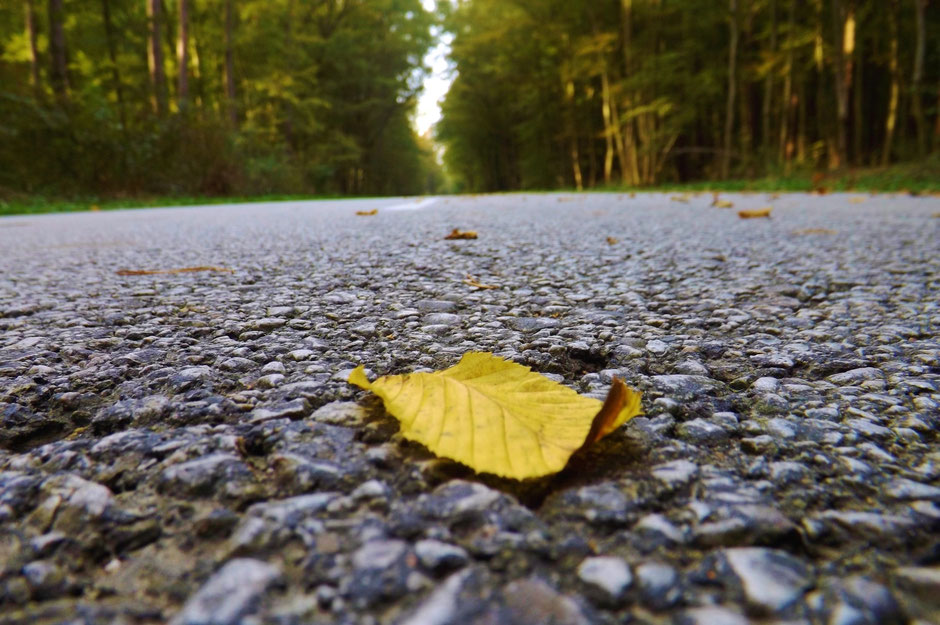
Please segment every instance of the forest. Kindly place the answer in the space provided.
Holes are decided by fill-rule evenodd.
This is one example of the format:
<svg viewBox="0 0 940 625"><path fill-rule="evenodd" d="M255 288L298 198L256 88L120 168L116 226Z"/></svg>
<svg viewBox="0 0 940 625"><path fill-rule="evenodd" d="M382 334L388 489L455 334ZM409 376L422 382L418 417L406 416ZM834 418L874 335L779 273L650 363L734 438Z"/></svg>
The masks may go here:
<svg viewBox="0 0 940 625"><path fill-rule="evenodd" d="M34 195L112 197L193 195L332 194L415 194L434 188L439 173L428 140L417 137L409 120L425 73L422 60L432 42L430 27L434 18L415 0L1 0L0 5L0 199Z"/></svg>
<svg viewBox="0 0 940 625"><path fill-rule="evenodd" d="M755 177L803 172L808 176L909 162L937 163L927 155L940 149L940 3L923 0L463 0L444 17L453 39L451 56L457 76L443 104L437 138L446 146L446 162L460 188L470 191L553 188L629 187L688 181Z"/></svg>
<svg viewBox="0 0 940 625"><path fill-rule="evenodd" d="M124 197L312 195L382 195L571 188L630 188L708 180L750 179L795 173L806 176L907 163L927 163L940 173L940 3L927 0L439 0L433 13L418 0L1 0L0 5L0 201L36 197ZM423 59L442 34L451 42L452 87L442 102L442 118L431 135L418 136L414 128L415 104L429 71Z"/></svg>

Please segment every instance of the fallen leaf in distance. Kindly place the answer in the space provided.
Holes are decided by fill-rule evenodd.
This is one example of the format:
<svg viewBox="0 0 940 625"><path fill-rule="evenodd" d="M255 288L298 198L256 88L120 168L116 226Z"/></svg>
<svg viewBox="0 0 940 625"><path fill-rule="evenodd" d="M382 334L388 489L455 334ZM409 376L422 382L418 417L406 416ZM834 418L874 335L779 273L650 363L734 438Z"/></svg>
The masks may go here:
<svg viewBox="0 0 940 625"><path fill-rule="evenodd" d="M618 243L619 239L612 237L608 236L607 238L606 236L606 242L610 245L614 245Z"/></svg>
<svg viewBox="0 0 940 625"><path fill-rule="evenodd" d="M865 202L867 198L861 196L858 196L854 197L848 199L849 203L853 204L857 204Z"/></svg>
<svg viewBox="0 0 940 625"><path fill-rule="evenodd" d="M101 210L99 206L95 204L94 204L90 206L89 209L92 212L98 212Z"/></svg>
<svg viewBox="0 0 940 625"><path fill-rule="evenodd" d="M733 208L735 204L731 201L727 200L721 200L716 198L711 205L712 207L723 208Z"/></svg>
<svg viewBox="0 0 940 625"><path fill-rule="evenodd" d="M472 276L468 274L463 281L466 284L473 287L484 290L498 289L500 287L493 285L484 284L479 282Z"/></svg>
<svg viewBox="0 0 940 625"><path fill-rule="evenodd" d="M605 402L584 396L523 366L487 353L469 352L453 367L439 372L384 376L370 383L361 364L349 375L349 383L372 392L381 398L388 412L400 422L402 436L425 446L436 455L460 462L476 471L521 480L549 475L562 470L576 451L593 443L642 412L641 395L618 380L613 384Z"/></svg>
<svg viewBox="0 0 940 625"><path fill-rule="evenodd" d="M835 230L824 228L809 228L793 231L795 235L830 235L837 234Z"/></svg>
<svg viewBox="0 0 940 625"><path fill-rule="evenodd" d="M116 275L127 276L170 274L175 274L206 271L217 272L223 272L234 273L234 270L226 268L210 266L199 266L197 267L191 267L163 270L118 270Z"/></svg>
<svg viewBox="0 0 940 625"><path fill-rule="evenodd" d="M447 240L474 239L478 238L476 231L461 231L455 227L451 232L451 233L444 237L446 241Z"/></svg>
<svg viewBox="0 0 940 625"><path fill-rule="evenodd" d="M356 211L356 215L361 216L373 216L377 214L378 212L378 208L367 211L365 210Z"/></svg>
<svg viewBox="0 0 940 625"><path fill-rule="evenodd" d="M669 200L682 203L688 203L690 198L691 198L691 194L685 193L686 194L671 196Z"/></svg>
<svg viewBox="0 0 940 625"><path fill-rule="evenodd" d="M738 212L739 217L743 219L758 218L769 218L771 214L772 207L766 207L766 208L754 210L742 210Z"/></svg>

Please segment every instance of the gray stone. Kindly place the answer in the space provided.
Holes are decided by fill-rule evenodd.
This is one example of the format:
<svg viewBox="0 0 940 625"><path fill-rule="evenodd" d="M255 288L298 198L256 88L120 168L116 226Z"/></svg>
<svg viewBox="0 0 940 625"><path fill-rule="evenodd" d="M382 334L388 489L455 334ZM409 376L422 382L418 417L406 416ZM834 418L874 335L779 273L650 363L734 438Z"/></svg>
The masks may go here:
<svg viewBox="0 0 940 625"><path fill-rule="evenodd" d="M680 437L692 443L699 444L713 443L727 439L729 435L727 430L719 425L710 422L704 419L699 418L680 424L677 428L677 432Z"/></svg>
<svg viewBox="0 0 940 625"><path fill-rule="evenodd" d="M258 602L269 587L280 579L281 573L277 567L257 560L249 559L235 559L228 562L209 579L186 603L180 612L170 621L170 625L237 625L256 608Z"/></svg>
<svg viewBox="0 0 940 625"><path fill-rule="evenodd" d="M600 596L603 602L615 604L620 602L631 585L633 578L628 565L623 559L610 556L598 556L585 559L578 567L577 572L579 579L588 586L591 591Z"/></svg>
<svg viewBox="0 0 940 625"><path fill-rule="evenodd" d="M718 606L704 606L706 607L693 608L684 610L678 614L675 620L675 625L750 625L751 621L738 611L731 609Z"/></svg>
<svg viewBox="0 0 940 625"><path fill-rule="evenodd" d="M903 478L897 478L886 484L883 488L885 494L892 499L901 500L919 500L940 501L940 487L930 485Z"/></svg>
<svg viewBox="0 0 940 625"><path fill-rule="evenodd" d="M681 596L681 590L679 584L679 577L674 567L658 562L645 562L636 567L636 577L642 602L656 610L663 610L676 604Z"/></svg>
<svg viewBox="0 0 940 625"><path fill-rule="evenodd" d="M528 578L512 582L506 586L503 592L505 603L512 623L543 623L555 625L589 625L591 621L576 601L559 593L545 582L537 578Z"/></svg>
<svg viewBox="0 0 940 625"><path fill-rule="evenodd" d="M771 613L779 612L799 600L812 581L810 568L801 561L782 551L755 547L743 547L724 550L724 556L730 569L741 583L746 601L752 608Z"/></svg>
<svg viewBox="0 0 940 625"><path fill-rule="evenodd" d="M867 368L860 368L829 376L827 380L833 384L841 386L859 384L866 381L880 379L884 378L884 373L878 369L869 367Z"/></svg>
<svg viewBox="0 0 940 625"><path fill-rule="evenodd" d="M462 567L468 562L469 556L463 548L437 540L426 539L415 542L414 549L415 553L421 565L432 572L437 573Z"/></svg>

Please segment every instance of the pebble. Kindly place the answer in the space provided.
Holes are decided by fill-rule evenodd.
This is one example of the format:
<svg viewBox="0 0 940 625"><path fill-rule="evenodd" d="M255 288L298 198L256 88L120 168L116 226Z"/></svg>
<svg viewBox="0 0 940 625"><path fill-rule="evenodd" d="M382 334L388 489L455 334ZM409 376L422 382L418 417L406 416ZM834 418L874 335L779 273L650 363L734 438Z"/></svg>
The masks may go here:
<svg viewBox="0 0 940 625"><path fill-rule="evenodd" d="M185 604L180 612L169 621L170 625L237 625L255 609L257 603L269 587L281 578L281 572L277 567L258 560L241 558L229 561L208 580Z"/></svg>
<svg viewBox="0 0 940 625"><path fill-rule="evenodd" d="M633 582L633 577L627 564L623 559L610 556L598 556L585 559L578 567L577 572L579 579L593 592L599 596L602 602L616 604L620 602Z"/></svg>
<svg viewBox="0 0 940 625"><path fill-rule="evenodd" d="M806 564L783 551L754 547L741 547L724 550L723 555L730 569L740 582L747 602L752 608L769 613L775 613L783 610L797 601L812 583L811 570Z"/></svg>

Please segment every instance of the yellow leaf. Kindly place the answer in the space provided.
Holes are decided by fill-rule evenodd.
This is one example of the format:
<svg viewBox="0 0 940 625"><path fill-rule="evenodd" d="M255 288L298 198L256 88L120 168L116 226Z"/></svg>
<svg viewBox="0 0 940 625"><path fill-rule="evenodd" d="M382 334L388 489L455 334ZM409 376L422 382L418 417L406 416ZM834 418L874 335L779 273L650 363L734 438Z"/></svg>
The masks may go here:
<svg viewBox="0 0 940 625"><path fill-rule="evenodd" d="M379 209L375 208L377 209L368 210L368 211L364 210L356 211L356 215L359 216L373 216L377 214Z"/></svg>
<svg viewBox="0 0 940 625"><path fill-rule="evenodd" d="M773 207L767 207L757 210L742 210L738 212L739 217L743 219L756 218L769 218Z"/></svg>
<svg viewBox="0 0 940 625"><path fill-rule="evenodd" d="M388 412L400 421L402 436L424 445L436 455L458 461L477 471L521 480L556 473L564 468L572 454L618 428L629 419L641 413L641 395L616 378L606 401L586 397L523 366L486 353L469 352L453 367L439 372L384 376L370 383L361 364L349 375L349 383L373 392L382 399Z"/></svg>
<svg viewBox="0 0 940 625"><path fill-rule="evenodd" d="M858 196L854 197L848 199L849 203L853 204L857 204L865 202L867 198L862 196Z"/></svg>
<svg viewBox="0 0 940 625"><path fill-rule="evenodd" d="M447 240L468 239L477 239L477 231L461 231L455 227L451 232L451 233L444 237L446 241Z"/></svg>
<svg viewBox="0 0 940 625"><path fill-rule="evenodd" d="M688 193L685 193L681 195L675 195L670 197L670 200L677 202L684 203L688 203L692 196Z"/></svg>
<svg viewBox="0 0 940 625"><path fill-rule="evenodd" d="M712 202L711 206L719 208L733 208L734 205L732 201L717 199L717 198Z"/></svg>
<svg viewBox="0 0 940 625"><path fill-rule="evenodd" d="M620 240L614 237L609 236L606 238L606 242L610 245L614 245L618 243L619 241Z"/></svg>

